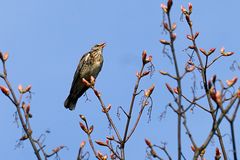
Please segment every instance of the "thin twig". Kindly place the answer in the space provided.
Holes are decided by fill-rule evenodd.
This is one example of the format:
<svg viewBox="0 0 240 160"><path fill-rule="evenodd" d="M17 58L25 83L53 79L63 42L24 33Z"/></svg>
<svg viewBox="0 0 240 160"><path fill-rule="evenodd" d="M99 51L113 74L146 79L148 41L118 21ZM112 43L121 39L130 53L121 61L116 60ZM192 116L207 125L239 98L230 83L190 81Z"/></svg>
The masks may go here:
<svg viewBox="0 0 240 160"><path fill-rule="evenodd" d="M192 100L192 101L187 98L186 96L182 95L185 100L191 104L193 104L197 106L205 111L209 113L210 113L212 112L202 106L200 104L196 103L196 100ZM184 111L185 113L186 108Z"/></svg>
<svg viewBox="0 0 240 160"><path fill-rule="evenodd" d="M197 146L190 131L187 125L187 121L185 113L183 115L183 124L186 130L186 132L191 142L195 149Z"/></svg>
<svg viewBox="0 0 240 160"><path fill-rule="evenodd" d="M122 141L122 139L117 128L114 123L109 113L108 112L104 112L107 117L108 120L110 124L113 128L115 132L116 136L117 136L119 141ZM106 108L102 99L100 95L101 94L96 94L97 97L100 103L103 110L106 110ZM93 85L92 87L91 85L92 90L93 88L94 93L98 93L98 92Z"/></svg>
<svg viewBox="0 0 240 160"><path fill-rule="evenodd" d="M167 150L165 144L163 147L155 145L153 145L153 146L158 148L164 152L167 156L169 160L173 160L172 159L170 155Z"/></svg>
<svg viewBox="0 0 240 160"><path fill-rule="evenodd" d="M145 107L146 107L146 105L148 98L147 98L142 102L141 109L140 110L136 121L128 135L126 139L126 143L128 141L131 136L134 132L140 120L140 119Z"/></svg>
<svg viewBox="0 0 240 160"><path fill-rule="evenodd" d="M205 67L208 68L215 62L220 58L223 56L221 55L220 55L217 57L211 62Z"/></svg>
<svg viewBox="0 0 240 160"><path fill-rule="evenodd" d="M131 119L132 112L135 100L135 96L136 97L139 84L140 80L141 80L141 76L138 76L137 79L134 89L132 96L132 97L129 109L127 120L126 124L123 138L121 146L120 145L121 151L121 157L125 158L123 157L125 157L124 149L128 133L128 131ZM139 75L142 75L145 64L143 64L139 73Z"/></svg>
<svg viewBox="0 0 240 160"><path fill-rule="evenodd" d="M7 71L5 63L5 61L3 61L3 69L4 74L3 78L7 86L8 87L13 98L13 100L10 99L13 103L15 106L17 110L18 115L20 119L21 124L29 140L31 145L38 160L41 160L41 157L36 146L32 137L31 132L27 126L24 120L22 113L20 109L20 103L19 103L13 90L10 83L7 78Z"/></svg>
<svg viewBox="0 0 240 160"><path fill-rule="evenodd" d="M209 134L207 138L200 148L196 150L194 154L194 158L192 159L196 160L199 155L202 151L203 150L205 149L211 140L216 130L219 126L221 122L225 116L231 108L237 99L239 99L237 105L237 106L240 105L240 100L237 96L236 94L235 96L230 102L227 106L225 110L223 111L225 112L222 112L217 121L216 120L212 127L212 129Z"/></svg>
<svg viewBox="0 0 240 160"><path fill-rule="evenodd" d="M179 69L177 58L175 51L174 42L175 38L173 38L175 35L173 33L172 25L170 16L170 12L167 12L167 17L169 29L170 44L171 52L173 57L175 70L176 73L177 87L179 90L177 105L178 105L178 110L177 116L178 114L177 130L178 148L178 160L181 160L182 145L181 142L181 121L182 103L182 93L181 78L180 74Z"/></svg>

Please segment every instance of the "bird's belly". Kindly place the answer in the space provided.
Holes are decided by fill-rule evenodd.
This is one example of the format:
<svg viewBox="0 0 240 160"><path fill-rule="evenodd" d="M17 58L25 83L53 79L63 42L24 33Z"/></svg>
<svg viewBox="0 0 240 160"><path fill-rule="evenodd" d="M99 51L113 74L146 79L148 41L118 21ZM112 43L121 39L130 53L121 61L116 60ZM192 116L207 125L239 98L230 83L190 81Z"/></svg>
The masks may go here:
<svg viewBox="0 0 240 160"><path fill-rule="evenodd" d="M87 80L90 80L90 78L92 75L95 79L97 77L101 69L101 63L98 62L93 65L86 66L86 67L85 71L80 74L84 76L81 76Z"/></svg>
<svg viewBox="0 0 240 160"><path fill-rule="evenodd" d="M98 62L94 64L91 69L91 75L89 76L93 76L95 79L99 73L101 69L101 64L102 63Z"/></svg>

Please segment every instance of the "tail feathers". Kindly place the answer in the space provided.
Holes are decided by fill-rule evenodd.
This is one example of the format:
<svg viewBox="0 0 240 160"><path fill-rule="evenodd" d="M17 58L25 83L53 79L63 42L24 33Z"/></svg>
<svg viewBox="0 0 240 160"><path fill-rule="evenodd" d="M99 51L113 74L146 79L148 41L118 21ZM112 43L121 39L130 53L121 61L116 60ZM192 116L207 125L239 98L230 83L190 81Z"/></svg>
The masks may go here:
<svg viewBox="0 0 240 160"><path fill-rule="evenodd" d="M65 101L64 104L65 108L69 109L70 110L74 110L78 99L79 98L75 98L70 95L69 95Z"/></svg>

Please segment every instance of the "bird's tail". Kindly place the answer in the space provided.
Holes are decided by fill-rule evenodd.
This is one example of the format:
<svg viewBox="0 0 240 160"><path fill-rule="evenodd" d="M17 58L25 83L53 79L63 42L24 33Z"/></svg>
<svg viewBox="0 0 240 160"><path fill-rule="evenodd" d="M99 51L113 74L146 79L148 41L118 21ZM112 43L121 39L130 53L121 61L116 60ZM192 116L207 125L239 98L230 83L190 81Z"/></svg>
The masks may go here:
<svg viewBox="0 0 240 160"><path fill-rule="evenodd" d="M65 108L69 109L70 110L74 110L78 99L73 97L74 96L69 95L65 101L64 104Z"/></svg>

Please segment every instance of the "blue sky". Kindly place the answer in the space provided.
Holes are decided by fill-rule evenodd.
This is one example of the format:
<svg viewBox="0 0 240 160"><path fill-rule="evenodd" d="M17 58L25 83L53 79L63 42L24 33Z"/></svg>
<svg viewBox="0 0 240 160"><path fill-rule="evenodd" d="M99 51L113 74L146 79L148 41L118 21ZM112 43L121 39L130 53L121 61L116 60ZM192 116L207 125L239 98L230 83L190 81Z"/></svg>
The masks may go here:
<svg viewBox="0 0 240 160"><path fill-rule="evenodd" d="M84 114L95 128L93 134L93 139L104 139L109 133L107 120L101 112L99 103L91 91L87 92L91 102L85 102L84 96L79 100L75 111L71 112L63 108L63 103L69 91L74 72L82 54L88 51L94 44L106 41L107 45L104 51L104 66L97 80L96 86L101 92L106 104L112 104L111 115L119 127L123 129L125 120L122 114L120 122L116 115L118 105L128 108L135 81L135 73L141 66L141 51L145 50L152 55L156 71L151 79L145 78L140 86L143 90L155 82L156 86L153 97L154 103L151 122L147 123L148 117L145 111L138 128L127 145L127 159L145 159L145 149L144 138L148 137L156 143L167 142L170 153L176 157L176 116L169 110L165 119L159 121L159 115L164 111L164 107L171 99L167 93L164 84L168 79L160 75L157 71L162 70L174 71L167 57L162 54L162 46L158 40L165 37L161 29L162 15L160 4L167 1L127 0L118 1L104 0L100 1L94 0L83 1L75 0L40 0L9 0L0 2L0 50L9 52L9 59L7 63L9 78L14 88L17 89L18 84L26 85L31 84L33 93L31 104L33 135L37 137L46 130L50 130L45 143L49 151L55 147L62 144L68 146L69 150L64 150L60 153L61 159L76 159L79 144L83 140L87 140L87 136L81 131L78 122L80 121L79 114ZM184 66L185 55L183 51L190 43L186 39L185 35L189 32L186 23L182 22L180 8L181 4L187 6L188 2L193 2L193 11L192 15L194 30L201 32L197 43L200 47L208 49L214 47L218 50L223 46L228 50L236 52L234 56L224 60L210 71L210 75L216 73L225 81L235 75L239 76L239 71L233 72L229 70L230 63L235 59L239 59L239 32L240 24L238 20L239 10L239 1L230 2L226 0L199 1L195 0L189 1L180 0L173 4L172 21L178 23L176 44L180 65ZM0 159L35 159L34 154L28 142L24 142L23 148L13 149L22 133L21 128L17 128L13 116L15 109L5 96L0 95L0 126L2 139L0 153ZM199 143L204 137L203 128L208 129L207 125L209 118L201 119L201 115L188 115L197 121L201 120L202 123L191 125ZM208 154L210 158L213 153L216 146L211 145ZM183 144L189 145L189 141L185 137ZM183 150L188 156L188 145ZM88 145L86 149L90 151L92 160L93 154ZM102 147L97 147L98 150L104 151ZM136 108L134 113L139 113ZM187 80L183 86L188 84ZM136 104L135 108L140 107Z"/></svg>

